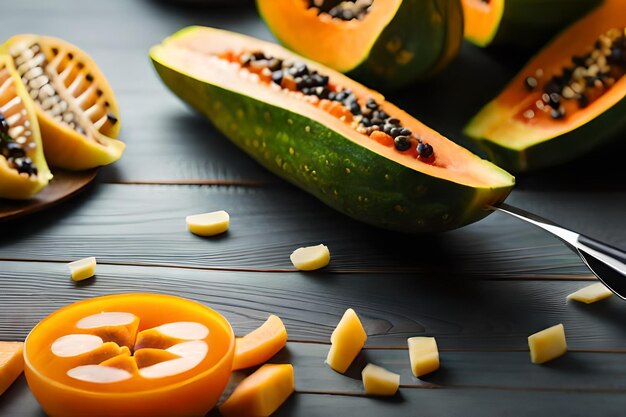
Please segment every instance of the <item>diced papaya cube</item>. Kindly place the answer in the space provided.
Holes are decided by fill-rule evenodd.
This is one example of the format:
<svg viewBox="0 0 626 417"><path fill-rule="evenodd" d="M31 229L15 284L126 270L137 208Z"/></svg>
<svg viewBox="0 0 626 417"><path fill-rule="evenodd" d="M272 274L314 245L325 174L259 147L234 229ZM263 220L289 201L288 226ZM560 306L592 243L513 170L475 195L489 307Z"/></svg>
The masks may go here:
<svg viewBox="0 0 626 417"><path fill-rule="evenodd" d="M271 314L264 324L255 330L241 338L236 339L235 355L233 365L233 370L237 370L254 366L261 364L267 361L285 346L287 341L287 334L285 326L279 317Z"/></svg>
<svg viewBox="0 0 626 417"><path fill-rule="evenodd" d="M530 350L531 362L537 364L542 364L563 355L567 352L567 345L564 328L563 324L559 324L543 330L528 337L528 341Z"/></svg>
<svg viewBox="0 0 626 417"><path fill-rule="evenodd" d="M81 281L89 278L95 275L96 261L96 257L89 257L68 263L68 267L71 272L71 276L72 280L77 281Z"/></svg>
<svg viewBox="0 0 626 417"><path fill-rule="evenodd" d="M134 355L138 368L142 368L166 361L180 358L181 356L170 352L166 350L151 348L144 348L135 351Z"/></svg>
<svg viewBox="0 0 626 417"><path fill-rule="evenodd" d="M365 393L369 395L388 396L395 395L398 390L400 383L400 375L389 371L381 367L370 363L362 370L362 377Z"/></svg>
<svg viewBox="0 0 626 417"><path fill-rule="evenodd" d="M23 371L24 367L23 350L24 346L24 342L0 342L0 395L5 392Z"/></svg>
<svg viewBox="0 0 626 417"><path fill-rule="evenodd" d="M594 284L587 286L567 296L567 300L573 300L587 304L590 304L604 299L609 297L613 295L612 291L607 288L603 283L599 282Z"/></svg>
<svg viewBox="0 0 626 417"><path fill-rule="evenodd" d="M410 362L412 371L415 377L419 377L432 372L438 369L440 365L439 360L439 353L435 337L412 337L407 340L408 344Z"/></svg>
<svg viewBox="0 0 626 417"><path fill-rule="evenodd" d="M330 367L336 371L341 373L345 372L364 346L367 336L365 331L357 315L353 309L347 309L331 336L331 347L326 360Z"/></svg>
<svg viewBox="0 0 626 417"><path fill-rule="evenodd" d="M219 407L221 414L226 417L265 417L269 416L277 410L287 399L293 392L295 388L295 383L293 366L289 364L266 364L241 382L237 387L229 398Z"/></svg>

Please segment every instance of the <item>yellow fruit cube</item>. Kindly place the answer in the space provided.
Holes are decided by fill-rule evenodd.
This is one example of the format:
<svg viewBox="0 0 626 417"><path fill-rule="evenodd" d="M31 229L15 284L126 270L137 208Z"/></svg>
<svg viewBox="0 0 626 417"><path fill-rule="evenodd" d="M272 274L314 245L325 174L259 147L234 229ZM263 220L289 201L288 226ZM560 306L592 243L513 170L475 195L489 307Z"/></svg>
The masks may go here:
<svg viewBox="0 0 626 417"><path fill-rule="evenodd" d="M187 216L186 219L187 227L191 233L201 236L212 236L226 232L229 227L229 214L225 211L218 211L213 212Z"/></svg>
<svg viewBox="0 0 626 417"><path fill-rule="evenodd" d="M590 304L604 299L609 297L613 295L612 291L607 288L603 283L599 282L594 284L587 286L567 296L567 299L575 300L586 304Z"/></svg>
<svg viewBox="0 0 626 417"><path fill-rule="evenodd" d="M71 272L71 276L72 280L77 281L81 281L89 278L95 276L96 261L96 257L89 257L69 263L68 266Z"/></svg>
<svg viewBox="0 0 626 417"><path fill-rule="evenodd" d="M364 346L367 336L365 331L357 315L353 309L347 309L331 336L331 346L326 361L332 369L341 373L345 372Z"/></svg>
<svg viewBox="0 0 626 417"><path fill-rule="evenodd" d="M543 330L528 337L528 341L530 350L531 361L536 364L541 364L549 361L561 356L567 352L567 346L564 328L563 324L559 324Z"/></svg>
<svg viewBox="0 0 626 417"><path fill-rule="evenodd" d="M400 383L400 375L389 371L381 367L370 363L362 370L362 378L366 394L370 395L387 396L395 395L398 390Z"/></svg>
<svg viewBox="0 0 626 417"><path fill-rule="evenodd" d="M432 372L439 368L439 354L437 345L434 337L412 337L407 340L408 344L410 362L412 371L415 377L419 377Z"/></svg>
<svg viewBox="0 0 626 417"><path fill-rule="evenodd" d="M322 244L309 247L302 247L295 250L290 257L292 263L298 270L309 271L319 269L327 266L330 261L330 253L328 247Z"/></svg>

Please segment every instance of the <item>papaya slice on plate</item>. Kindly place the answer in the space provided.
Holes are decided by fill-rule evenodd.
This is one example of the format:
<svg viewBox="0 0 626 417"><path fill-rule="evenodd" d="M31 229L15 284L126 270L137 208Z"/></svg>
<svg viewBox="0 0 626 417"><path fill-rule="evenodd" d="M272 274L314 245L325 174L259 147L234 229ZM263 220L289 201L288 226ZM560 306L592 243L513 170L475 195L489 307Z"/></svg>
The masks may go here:
<svg viewBox="0 0 626 417"><path fill-rule="evenodd" d="M0 55L0 198L17 199L27 199L35 194L47 185L52 176L48 168L44 155L35 109L29 98L28 93L22 84L20 77L15 70L11 58L6 55Z"/></svg>
<svg viewBox="0 0 626 417"><path fill-rule="evenodd" d="M24 363L23 354L24 342L0 342L0 395L4 393L24 370Z"/></svg>
<svg viewBox="0 0 626 417"><path fill-rule="evenodd" d="M626 129L626 120L623 116L626 110L626 2L619 0L606 0L604 4L576 23L556 38L528 63L501 93L481 110L466 127L465 133L481 145L496 164L512 171L525 171L553 165L573 159L584 154L607 139Z"/></svg>
<svg viewBox="0 0 626 417"><path fill-rule="evenodd" d="M465 38L475 44L482 47L504 45L512 45L526 47L536 46L546 41L552 36L600 4L603 0L540 0L536 1L520 0L462 0L465 26Z"/></svg>
<svg viewBox="0 0 626 417"><path fill-rule="evenodd" d="M275 36L282 44L300 54L380 89L394 89L433 74L442 69L457 56L463 37L463 23L462 10L458 0L283 0L256 0L259 12Z"/></svg>
<svg viewBox="0 0 626 417"><path fill-rule="evenodd" d="M251 367L265 363L277 353L286 345L287 339L287 334L286 329L281 319L275 315L270 315L270 317L258 328L243 337L236 339L235 354L233 364L233 370L237 370Z"/></svg>
<svg viewBox="0 0 626 417"><path fill-rule="evenodd" d="M150 54L157 71L165 84L181 98L207 117L230 139L268 169L312 194L330 206L354 218L380 227L407 232L430 232L448 230L479 220L489 213L484 207L503 201L513 187L514 178L504 171L452 142L385 100L383 96L330 69L295 55L279 46L242 35L210 28L191 27L177 33L152 49Z"/></svg>
<svg viewBox="0 0 626 417"><path fill-rule="evenodd" d="M113 92L106 79L91 58L77 47L57 38L29 34L13 36L1 48L11 56L27 90L35 105L44 145L45 156L51 166L72 170L82 170L109 164L119 159L125 147L124 143L116 139L120 127L118 107Z"/></svg>

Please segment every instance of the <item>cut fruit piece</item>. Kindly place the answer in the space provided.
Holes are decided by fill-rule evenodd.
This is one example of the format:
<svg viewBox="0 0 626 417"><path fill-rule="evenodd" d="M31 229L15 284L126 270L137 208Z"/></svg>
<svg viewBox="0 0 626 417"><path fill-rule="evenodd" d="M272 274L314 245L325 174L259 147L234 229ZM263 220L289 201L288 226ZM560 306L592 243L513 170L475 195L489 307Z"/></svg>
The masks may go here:
<svg viewBox="0 0 626 417"><path fill-rule="evenodd" d="M24 370L23 350L24 344L23 342L4 342L0 341L0 395L2 395L13 383Z"/></svg>
<svg viewBox="0 0 626 417"><path fill-rule="evenodd" d="M543 0L539 1L517 0L462 0L464 16L465 37L470 41L479 46L484 47L492 45L511 45L531 47L546 41L552 36L602 2L602 0Z"/></svg>
<svg viewBox="0 0 626 417"><path fill-rule="evenodd" d="M233 370L237 370L251 367L259 365L269 360L285 346L287 341L287 331L281 319L275 315L270 315L263 325L243 337L236 339L235 354L233 364Z"/></svg>
<svg viewBox="0 0 626 417"><path fill-rule="evenodd" d="M494 165L477 157L422 124L384 99L381 95L328 68L299 57L276 45L245 36L211 28L191 27L177 33L151 49L150 56L164 83L185 101L205 115L236 144L273 172L312 194L330 206L356 219L381 227L409 233L445 231L479 220L491 212L484 207L503 201L513 187L514 178ZM385 144L373 137L378 130L392 138Z"/></svg>
<svg viewBox="0 0 626 417"><path fill-rule="evenodd" d="M331 336L331 346L326 361L331 368L340 373L344 373L362 349L367 338L367 335L356 313L353 309L349 308L346 311Z"/></svg>
<svg viewBox="0 0 626 417"><path fill-rule="evenodd" d="M567 345L564 328L563 324L559 324L543 330L528 337L528 341L530 350L531 362L537 364L542 364L552 360L563 355L567 352Z"/></svg>
<svg viewBox="0 0 626 417"><path fill-rule="evenodd" d="M437 344L434 337L413 337L408 339L408 345L411 368L414 376L419 378L419 377L435 371L440 368L439 355Z"/></svg>
<svg viewBox="0 0 626 417"><path fill-rule="evenodd" d="M587 286L567 296L567 300L573 300L587 304L590 304L607 298L613 295L613 292L606 287L603 283L600 282Z"/></svg>
<svg viewBox="0 0 626 417"><path fill-rule="evenodd" d="M52 176L49 170L44 156L40 133L35 109L9 56L0 54L0 198L19 199L26 199L34 195L47 185Z"/></svg>
<svg viewBox="0 0 626 417"><path fill-rule="evenodd" d="M245 379L239 384L231 395L219 408L220 413L226 417L267 417L276 411L287 399L294 392L295 384L293 366L289 364L266 364Z"/></svg>
<svg viewBox="0 0 626 417"><path fill-rule="evenodd" d="M77 47L57 38L27 34L13 36L2 46L2 50L10 55L35 106L43 140L46 159L51 166L74 170L81 170L109 164L120 158L125 146L123 142L115 139L119 132L119 113L113 92L104 76L90 57Z"/></svg>
<svg viewBox="0 0 626 417"><path fill-rule="evenodd" d="M138 368L142 368L154 365L158 363L180 358L181 356L177 355L166 350L150 348L143 348L135 351L134 356Z"/></svg>
<svg viewBox="0 0 626 417"><path fill-rule="evenodd" d="M27 337L24 352L26 379L33 394L47 415L70 417L93 417L126 416L140 417L203 416L216 404L230 378L236 339L228 322L216 312L203 305L177 297L155 294L120 294L81 301L62 308L39 323ZM166 344L166 347L151 346L141 349L135 341L138 329L151 334L155 345ZM107 341L107 330L111 330L111 337L120 339L120 334L127 334L123 339L131 341L130 346L120 346L115 342Z"/></svg>
<svg viewBox="0 0 626 417"><path fill-rule="evenodd" d="M557 164L585 155L589 150L626 129L626 118L622 117L626 110L626 3L622 0L606 0L601 6L566 30L549 44L525 66L500 95L484 107L465 128L465 133L483 147L493 162L512 171L527 171Z"/></svg>
<svg viewBox="0 0 626 417"><path fill-rule="evenodd" d="M392 396L396 394L399 388L400 382L400 375L389 371L381 367L370 363L362 370L362 376L365 392L368 395L385 396Z"/></svg>
<svg viewBox="0 0 626 417"><path fill-rule="evenodd" d="M187 216L186 221L189 231L194 234L201 236L211 236L223 233L227 231L229 227L229 214L225 211L218 211L207 213Z"/></svg>
<svg viewBox="0 0 626 417"><path fill-rule="evenodd" d="M290 256L292 264L299 270L308 271L315 270L326 267L330 261L330 253L328 247L322 244L309 247L302 247L295 250Z"/></svg>
<svg viewBox="0 0 626 417"><path fill-rule="evenodd" d="M462 9L458 0L369 0L347 1L321 0L314 1L292 0L256 0L259 12L279 41L296 52L353 77L378 88L397 88L440 71L457 56L463 37L463 24Z"/></svg>
<svg viewBox="0 0 626 417"><path fill-rule="evenodd" d="M80 260L74 261L68 264L68 268L69 268L71 272L71 276L72 280L77 281L81 281L93 277L95 274L95 270L97 262L95 257L89 257Z"/></svg>

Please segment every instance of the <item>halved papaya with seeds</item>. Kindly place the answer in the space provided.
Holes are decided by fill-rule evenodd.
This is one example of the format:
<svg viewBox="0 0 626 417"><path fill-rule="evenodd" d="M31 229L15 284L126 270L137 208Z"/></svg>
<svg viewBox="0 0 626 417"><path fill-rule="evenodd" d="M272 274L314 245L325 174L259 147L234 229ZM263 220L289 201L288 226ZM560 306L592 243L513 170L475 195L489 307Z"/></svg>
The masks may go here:
<svg viewBox="0 0 626 417"><path fill-rule="evenodd" d="M552 36L600 4L603 0L540 0L536 1L520 0L462 0L465 25L465 37L473 43L481 47L501 45L513 45L526 47L535 46L546 41Z"/></svg>
<svg viewBox="0 0 626 417"><path fill-rule="evenodd" d="M330 206L352 217L377 226L407 232L431 232L452 229L477 220L487 215L485 206L503 201L513 187L514 179L504 171L450 141L385 100L383 96L330 69L295 55L276 45L245 36L210 28L192 27L179 32L152 49L150 54L158 73L169 88L203 114L239 146L267 168L317 197ZM376 138L382 134L389 136L387 142Z"/></svg>
<svg viewBox="0 0 626 417"><path fill-rule="evenodd" d="M47 185L52 176L49 170L44 156L35 109L13 65L11 58L6 55L0 55L0 198L19 199L26 199L35 194Z"/></svg>
<svg viewBox="0 0 626 417"><path fill-rule="evenodd" d="M463 37L463 21L461 4L456 0L256 0L259 12L275 36L282 44L300 54L380 89L394 89L442 70L458 54Z"/></svg>
<svg viewBox="0 0 626 417"><path fill-rule="evenodd" d="M35 105L44 144L45 155L51 166L73 170L81 170L109 164L120 158L125 146L123 142L115 139L120 131L119 112L112 90L106 79L91 58L77 47L57 38L27 34L14 36L5 43L2 49L11 56L26 88Z"/></svg>
<svg viewBox="0 0 626 417"><path fill-rule="evenodd" d="M582 155L605 140L626 130L626 66L626 3L622 0L606 0L604 4L576 23L556 38L524 67L499 96L484 107L472 120L465 129L466 134L477 141L486 151L496 164L513 171L525 171L553 165L570 160Z"/></svg>

